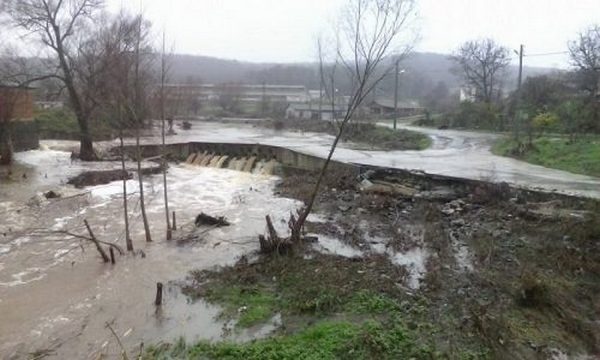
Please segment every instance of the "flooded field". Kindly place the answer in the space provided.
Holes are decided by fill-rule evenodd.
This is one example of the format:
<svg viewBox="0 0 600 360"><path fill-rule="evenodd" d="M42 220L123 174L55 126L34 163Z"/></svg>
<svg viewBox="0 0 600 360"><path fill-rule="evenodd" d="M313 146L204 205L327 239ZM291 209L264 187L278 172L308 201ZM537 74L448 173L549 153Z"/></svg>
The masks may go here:
<svg viewBox="0 0 600 360"><path fill-rule="evenodd" d="M130 221L136 256L129 254L117 258L117 265L103 265L96 251L86 243L63 232L86 235L82 220L87 219L99 239L125 245L122 206L122 181L78 190L64 184L68 178L85 170L118 168L118 164L109 162L93 163L71 162L70 153L56 150L42 150L17 154L17 165L12 168L9 181L6 168L0 188L0 293L0 358L18 359L47 354L52 358L98 358L99 354L118 356L119 348L107 325L113 328L128 349L139 348L141 342L169 341L185 335L186 339L248 339L268 332L272 325L232 333L225 322L215 319L220 309L200 301L191 304L174 283L184 279L190 269L204 269L232 263L242 255L258 248L257 235L264 231L264 215L271 214L276 220L276 226L286 228L279 218L300 206L298 201L273 197L274 177L223 169L204 168L187 165L171 167L168 175L170 210L176 211L180 232L189 233L196 231L199 239L183 244L165 241L165 225L161 175L145 178L146 205L150 220L154 242L145 244L142 223L139 217L137 180L127 181L130 200ZM194 228L193 219L201 212L226 217L233 226L208 231ZM153 304L156 282L166 283L165 303L158 312ZM46 199L42 193L49 190L57 192L61 198Z"/></svg>

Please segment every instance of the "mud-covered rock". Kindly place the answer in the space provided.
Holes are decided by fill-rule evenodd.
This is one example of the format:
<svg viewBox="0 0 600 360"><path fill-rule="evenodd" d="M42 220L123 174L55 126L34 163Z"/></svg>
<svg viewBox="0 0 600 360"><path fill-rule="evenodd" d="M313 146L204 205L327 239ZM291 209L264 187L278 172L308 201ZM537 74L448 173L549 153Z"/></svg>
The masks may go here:
<svg viewBox="0 0 600 360"><path fill-rule="evenodd" d="M132 179L132 175L126 171L120 170L108 170L106 171L91 171L85 172L75 177L70 179L67 183L76 187L77 188L82 188L88 186L102 185L107 184L114 181L126 179L127 180Z"/></svg>

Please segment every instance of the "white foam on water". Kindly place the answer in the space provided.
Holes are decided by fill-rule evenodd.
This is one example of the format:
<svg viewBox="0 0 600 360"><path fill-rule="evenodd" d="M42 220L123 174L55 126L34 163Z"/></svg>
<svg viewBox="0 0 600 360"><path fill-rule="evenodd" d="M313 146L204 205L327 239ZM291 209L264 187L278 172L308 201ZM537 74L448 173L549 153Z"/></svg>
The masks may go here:
<svg viewBox="0 0 600 360"><path fill-rule="evenodd" d="M9 245L0 245L0 255L5 254L11 251L11 246Z"/></svg>
<svg viewBox="0 0 600 360"><path fill-rule="evenodd" d="M316 223L327 223L328 221L326 215L314 213L310 213L307 218L308 223L309 222Z"/></svg>
<svg viewBox="0 0 600 360"><path fill-rule="evenodd" d="M70 220L74 218L74 216L66 216L64 217L58 218L54 220L55 224L52 226L52 230L57 231L63 229L64 227L68 222Z"/></svg>
<svg viewBox="0 0 600 360"><path fill-rule="evenodd" d="M29 283L43 279L46 275L41 269L36 267L32 267L24 271L10 275L15 280L6 282L0 282L0 286L7 287L11 287L28 284Z"/></svg>

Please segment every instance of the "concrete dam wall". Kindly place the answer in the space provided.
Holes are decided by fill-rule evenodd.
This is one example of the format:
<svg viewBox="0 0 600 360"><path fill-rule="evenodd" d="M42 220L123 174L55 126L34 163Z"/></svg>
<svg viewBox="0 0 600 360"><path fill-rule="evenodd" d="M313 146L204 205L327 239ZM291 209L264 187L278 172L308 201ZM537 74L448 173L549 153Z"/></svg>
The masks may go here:
<svg viewBox="0 0 600 360"><path fill-rule="evenodd" d="M191 142L189 143L166 144L167 158L172 161L185 162L199 166L217 167L249 172L279 175L283 176L301 172L315 172L321 169L326 159L282 147L258 144ZM533 189L520 188L504 183L492 183L484 181L467 179L407 170L341 162L332 160L328 170L348 176L382 180L392 183L399 183L406 184L421 191L435 192L441 189L450 189L461 193L496 192L499 196L515 198L530 201L545 201L560 199L580 206L584 203L597 201L579 197ZM162 152L162 145L142 145L142 157L147 159L160 156ZM135 158L136 151L135 146L126 146L125 151L128 156ZM118 148L112 149L118 152Z"/></svg>

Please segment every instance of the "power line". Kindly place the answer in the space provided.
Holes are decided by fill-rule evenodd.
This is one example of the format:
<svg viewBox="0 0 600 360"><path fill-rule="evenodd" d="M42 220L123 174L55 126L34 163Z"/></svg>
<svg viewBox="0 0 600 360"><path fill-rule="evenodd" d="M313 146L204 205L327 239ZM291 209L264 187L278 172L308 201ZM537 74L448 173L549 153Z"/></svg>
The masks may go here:
<svg viewBox="0 0 600 360"><path fill-rule="evenodd" d="M550 52L546 53L528 54L524 54L525 57L538 57L545 56L560 55L567 54L570 52L566 51L562 51L558 52Z"/></svg>

